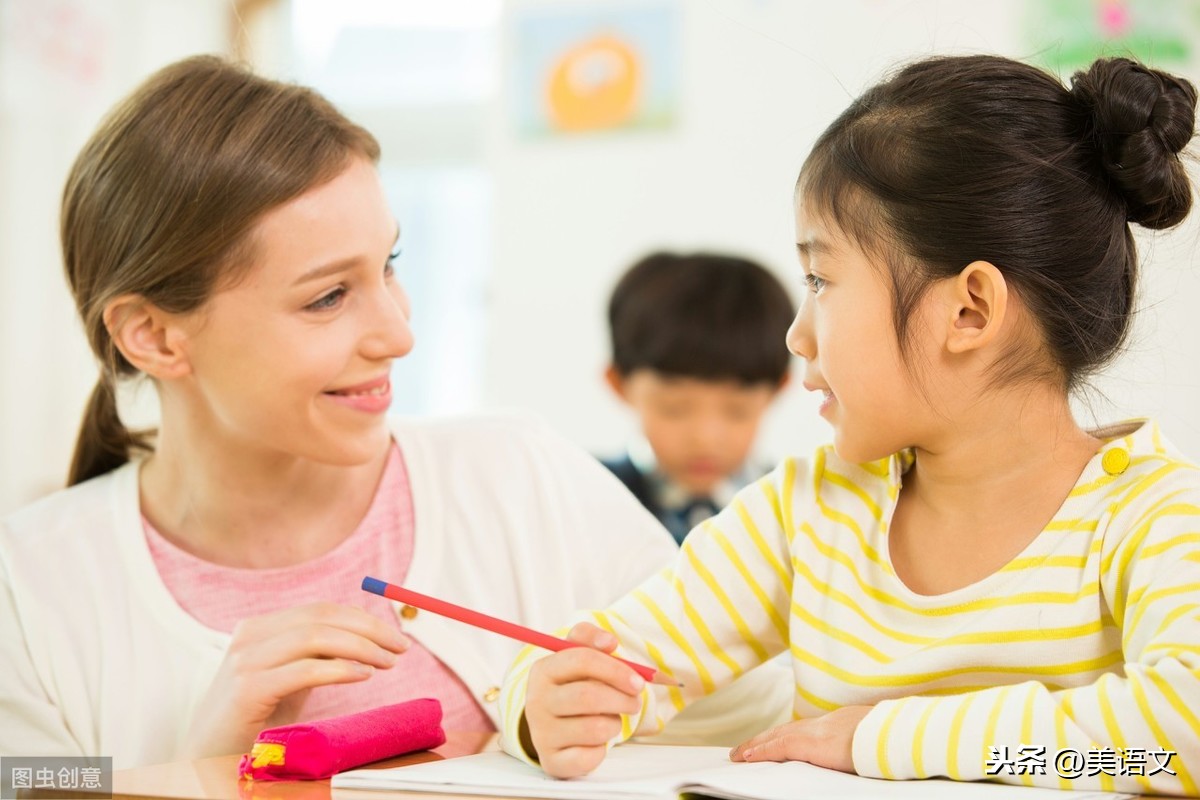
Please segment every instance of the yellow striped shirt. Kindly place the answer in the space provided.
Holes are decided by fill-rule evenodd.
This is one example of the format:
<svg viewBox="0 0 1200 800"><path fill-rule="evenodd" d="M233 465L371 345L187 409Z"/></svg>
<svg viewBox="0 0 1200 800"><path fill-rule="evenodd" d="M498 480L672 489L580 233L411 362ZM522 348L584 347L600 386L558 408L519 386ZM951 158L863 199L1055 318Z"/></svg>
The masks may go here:
<svg viewBox="0 0 1200 800"><path fill-rule="evenodd" d="M620 739L652 733L687 704L780 652L789 651L795 674L794 717L809 718L846 705L874 705L853 736L854 767L862 775L900 779L940 776L1076 789L1199 794L1200 773L1200 470L1167 446L1153 422L1137 420L1106 430L1105 441L1051 522L1017 558L980 582L937 596L917 595L900 582L889 562L886 530L911 453L863 466L842 462L828 446L809 459L789 459L689 536L675 561L608 609L588 617L619 637L621 656L654 665L684 682L684 689L647 686L641 712L626 720ZM517 737L529 666L546 652L527 647L511 668L501 694L502 745L524 759Z"/></svg>

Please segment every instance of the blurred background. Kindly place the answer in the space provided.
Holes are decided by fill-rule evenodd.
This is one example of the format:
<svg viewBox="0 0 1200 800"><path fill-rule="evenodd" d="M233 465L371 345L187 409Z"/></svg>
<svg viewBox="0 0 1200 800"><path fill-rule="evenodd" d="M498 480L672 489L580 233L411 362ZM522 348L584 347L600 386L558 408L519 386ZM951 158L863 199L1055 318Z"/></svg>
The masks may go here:
<svg viewBox="0 0 1200 800"><path fill-rule="evenodd" d="M212 51L244 59L264 74L315 86L381 140L384 182L405 234L400 277L412 295L417 348L395 368L396 412L423 416L515 407L532 411L594 453L614 453L629 439L633 422L604 388L606 295L623 268L651 248L718 249L758 258L779 274L797 301L802 290L793 245L791 197L795 175L816 135L863 89L897 64L932 53L993 52L1029 60L1067 76L1099 54L1130 54L1200 82L1200 4L1192 0L838 0L0 0L0 515L63 485L83 405L97 375L62 276L57 230L60 193L72 160L105 111L156 68L189 54ZM1128 354L1078 402L1085 422L1152 414L1186 455L1200 461L1200 213L1179 230L1138 237L1145 266L1140 311ZM814 399L796 385L787 390L762 429L758 450L767 459L807 449L828 437ZM132 422L153 422L153 393L142 389L121 399Z"/></svg>

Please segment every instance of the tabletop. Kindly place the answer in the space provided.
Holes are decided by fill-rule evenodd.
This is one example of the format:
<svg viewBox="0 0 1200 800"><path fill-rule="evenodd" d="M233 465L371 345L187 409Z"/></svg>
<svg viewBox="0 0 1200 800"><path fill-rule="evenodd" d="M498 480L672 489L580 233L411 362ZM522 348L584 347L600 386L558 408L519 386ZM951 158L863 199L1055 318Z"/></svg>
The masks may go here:
<svg viewBox="0 0 1200 800"><path fill-rule="evenodd" d="M164 800L397 800L398 793L349 789L331 789L329 780L309 781L239 781L238 767L240 756L232 755L117 770L112 775L113 800L160 798ZM495 733L448 732L446 744L429 751L423 751L377 762L363 768L387 768L467 755L498 748ZM20 798L74 798L95 800L97 795L84 792L22 790ZM469 797L480 800L480 796L419 793L409 792L402 795L407 800L444 800Z"/></svg>

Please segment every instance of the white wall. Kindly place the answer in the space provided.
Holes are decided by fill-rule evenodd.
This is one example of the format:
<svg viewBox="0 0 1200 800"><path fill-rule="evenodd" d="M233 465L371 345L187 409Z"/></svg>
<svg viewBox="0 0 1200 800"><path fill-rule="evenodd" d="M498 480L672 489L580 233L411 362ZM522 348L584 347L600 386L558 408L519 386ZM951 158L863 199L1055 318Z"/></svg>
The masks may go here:
<svg viewBox="0 0 1200 800"><path fill-rule="evenodd" d="M816 135L861 91L894 64L935 52L994 52L1021 57L1022 4L1004 0L946 3L935 0L851 0L818 4L773 0L710 0L683 3L682 105L678 129L667 133L636 133L529 142L518 137L504 101L497 108L489 131L495 178L496 246L486 383L488 403L535 408L561 430L593 450L615 450L632 427L630 422L599 381L606 354L604 308L608 289L621 269L646 249L659 246L732 248L760 257L781 274L798 300L799 285L791 218L791 192L797 171ZM1193 458L1200 459L1200 278L1196 263L1197 213L1187 225L1144 248L1144 299L1130 354L1101 385L1116 405L1093 402L1102 421L1143 413L1159 417L1169 437ZM827 425L815 415L816 402L797 388L788 391L767 423L761 445L771 456L800 451L827 440ZM509 0L508 25L520 10L565 6L564 0ZM512 75L511 36L509 40L506 75Z"/></svg>
<svg viewBox="0 0 1200 800"><path fill-rule="evenodd" d="M487 159L494 177L493 275L489 286L483 405L530 407L579 443L598 451L618 448L631 425L599 381L606 350L603 311L607 293L619 270L649 247L717 247L743 251L774 266L798 298L790 203L794 177L813 139L855 95L893 63L937 51L989 51L1024 57L1020 12L1027 4L998 0L951 4L934 0L847 0L817 4L782 0L682 0L681 118L675 131L531 142L518 139L502 95L486 125ZM230 0L0 0L0 514L62 483L85 398L97 375L61 276L56 227L60 191L70 162L104 110L156 67L189 53L225 49ZM1169 436L1190 456L1200 460L1200 279L1196 259L1199 213L1181 231L1146 239L1143 306L1130 353L1100 385L1113 402L1095 406L1102 420L1143 412L1160 417ZM767 424L763 451L774 456L810 447L828 438L812 398L791 389ZM503 25L522 9L565 5L576 0L508 0ZM66 25L47 16L63 7L74 10ZM279 61L286 44L276 39L267 61Z"/></svg>
<svg viewBox="0 0 1200 800"><path fill-rule="evenodd" d="M97 375L63 277L57 227L62 186L74 157L104 112L153 69L190 53L224 50L229 10L229 0L0 0L0 514L63 484L83 407Z"/></svg>

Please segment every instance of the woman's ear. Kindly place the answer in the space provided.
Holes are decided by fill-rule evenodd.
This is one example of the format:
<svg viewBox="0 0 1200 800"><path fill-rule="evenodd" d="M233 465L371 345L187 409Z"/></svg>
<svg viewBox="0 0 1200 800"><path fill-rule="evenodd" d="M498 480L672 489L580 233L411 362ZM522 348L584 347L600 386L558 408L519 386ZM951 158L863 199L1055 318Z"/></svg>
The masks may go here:
<svg viewBox="0 0 1200 800"><path fill-rule="evenodd" d="M116 297L106 305L103 314L103 321L114 344L128 362L141 371L155 378L170 379L188 375L191 370L185 347L186 333L180 317L162 310L140 295L129 294Z"/></svg>
<svg viewBox="0 0 1200 800"><path fill-rule="evenodd" d="M973 261L950 281L949 326L947 331L946 346L951 353L965 353L985 347L994 341L1002 329L1008 308L1009 290L1003 275L997 267L987 261Z"/></svg>

